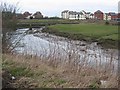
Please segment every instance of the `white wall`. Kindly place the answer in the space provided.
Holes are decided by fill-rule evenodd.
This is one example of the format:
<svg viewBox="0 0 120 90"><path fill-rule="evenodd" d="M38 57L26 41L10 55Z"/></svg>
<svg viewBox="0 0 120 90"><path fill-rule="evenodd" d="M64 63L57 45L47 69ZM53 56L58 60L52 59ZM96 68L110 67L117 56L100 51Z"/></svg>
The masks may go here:
<svg viewBox="0 0 120 90"><path fill-rule="evenodd" d="M111 16L104 14L104 20L111 20Z"/></svg>

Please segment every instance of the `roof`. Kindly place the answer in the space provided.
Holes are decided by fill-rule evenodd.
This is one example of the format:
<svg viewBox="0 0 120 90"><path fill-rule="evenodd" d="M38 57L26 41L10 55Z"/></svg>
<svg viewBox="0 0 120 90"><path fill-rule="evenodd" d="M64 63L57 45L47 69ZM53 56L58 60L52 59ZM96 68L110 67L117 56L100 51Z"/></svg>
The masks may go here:
<svg viewBox="0 0 120 90"><path fill-rule="evenodd" d="M86 14L86 13L83 9L82 12Z"/></svg>
<svg viewBox="0 0 120 90"><path fill-rule="evenodd" d="M78 13L81 15L83 15L83 13L81 12Z"/></svg>
<svg viewBox="0 0 120 90"><path fill-rule="evenodd" d="M69 14L76 15L74 14L78 14L78 12L74 11L69 11Z"/></svg>
<svg viewBox="0 0 120 90"><path fill-rule="evenodd" d="M88 14L90 14L90 12L85 13Z"/></svg>
<svg viewBox="0 0 120 90"><path fill-rule="evenodd" d="M24 14L31 15L30 13L26 11L27 12L22 13Z"/></svg>
<svg viewBox="0 0 120 90"><path fill-rule="evenodd" d="M94 13L104 13L102 11L98 10Z"/></svg>
<svg viewBox="0 0 120 90"><path fill-rule="evenodd" d="M92 14L91 12L90 16L94 16L93 12Z"/></svg>
<svg viewBox="0 0 120 90"><path fill-rule="evenodd" d="M69 11L70 10L66 10L62 11L62 13L65 13Z"/></svg>
<svg viewBox="0 0 120 90"><path fill-rule="evenodd" d="M37 11L39 12L37 12L32 15L42 15L41 12Z"/></svg>
<svg viewBox="0 0 120 90"><path fill-rule="evenodd" d="M118 15L114 12L109 12L109 15L113 16L116 15Z"/></svg>

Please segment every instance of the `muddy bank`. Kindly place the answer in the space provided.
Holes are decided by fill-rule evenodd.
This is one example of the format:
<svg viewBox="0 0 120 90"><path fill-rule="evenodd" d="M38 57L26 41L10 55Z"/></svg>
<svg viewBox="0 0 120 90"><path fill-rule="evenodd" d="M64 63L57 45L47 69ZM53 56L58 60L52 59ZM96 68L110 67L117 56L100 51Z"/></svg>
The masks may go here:
<svg viewBox="0 0 120 90"><path fill-rule="evenodd" d="M53 34L59 36L65 37L72 40L76 40L85 41L89 43L96 42L98 42L96 43L106 49L118 49L118 41L117 41L110 39L100 39L94 38L80 34L76 34L63 32L58 31L53 29L49 29L47 26L46 28L41 31L43 32L47 32L45 33Z"/></svg>

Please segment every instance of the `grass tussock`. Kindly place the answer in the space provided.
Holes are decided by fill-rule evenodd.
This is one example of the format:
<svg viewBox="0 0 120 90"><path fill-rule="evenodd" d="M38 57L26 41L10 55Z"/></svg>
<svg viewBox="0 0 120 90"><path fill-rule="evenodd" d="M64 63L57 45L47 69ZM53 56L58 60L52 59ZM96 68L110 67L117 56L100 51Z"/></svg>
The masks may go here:
<svg viewBox="0 0 120 90"><path fill-rule="evenodd" d="M39 87L47 88L45 87L58 88L62 88L60 87L67 88L71 88L69 87L75 88L73 87L80 88L85 88L83 87L92 88L117 88L117 76L115 73L111 73L111 71L107 70L108 69L104 70L99 68L94 68L87 66L81 66L83 65L77 66L72 63L57 63L57 61L53 60L42 60L38 57L25 56L21 55L5 55L4 53L3 58L3 71L7 70L9 73L16 77L16 80L10 85L13 85L15 87L37 87L41 88ZM101 81L101 80L105 81L107 82L103 84Z"/></svg>

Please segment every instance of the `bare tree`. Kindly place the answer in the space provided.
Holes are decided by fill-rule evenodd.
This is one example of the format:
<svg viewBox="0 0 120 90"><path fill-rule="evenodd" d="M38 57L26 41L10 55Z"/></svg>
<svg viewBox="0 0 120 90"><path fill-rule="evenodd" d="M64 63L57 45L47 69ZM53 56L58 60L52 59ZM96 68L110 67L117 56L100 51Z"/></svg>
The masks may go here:
<svg viewBox="0 0 120 90"><path fill-rule="evenodd" d="M1 2L0 5L0 10L2 13L2 35L3 33L2 42L2 50L4 54L5 52L9 51L9 46L8 48L9 44L8 46L9 40L11 38L7 38L7 36L6 36L8 32L15 30L15 29L17 25L16 12L19 10L18 5L20 3L18 3L15 5L3 2Z"/></svg>

